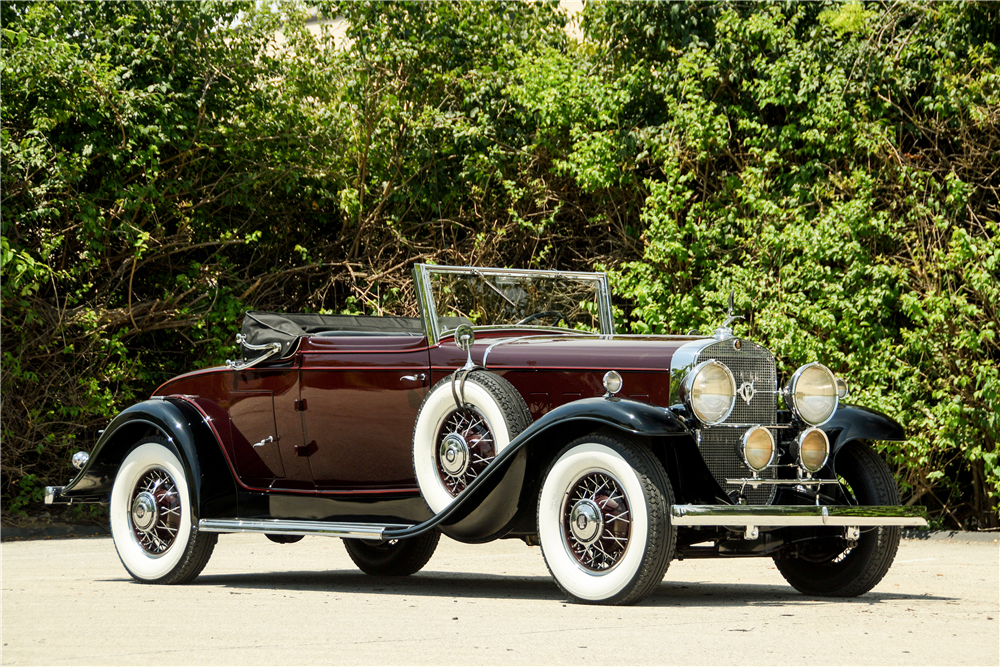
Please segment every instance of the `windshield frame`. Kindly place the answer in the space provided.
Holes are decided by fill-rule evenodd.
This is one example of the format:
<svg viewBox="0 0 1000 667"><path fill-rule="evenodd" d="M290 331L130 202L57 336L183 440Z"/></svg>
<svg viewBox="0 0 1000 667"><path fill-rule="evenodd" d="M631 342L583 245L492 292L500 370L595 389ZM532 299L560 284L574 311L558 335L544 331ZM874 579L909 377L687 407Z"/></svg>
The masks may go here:
<svg viewBox="0 0 1000 667"><path fill-rule="evenodd" d="M418 263L413 266L414 278L420 314L429 345L434 345L455 329L441 330L432 288L432 274L456 274L487 279L492 276L499 277L528 278L532 277L569 279L593 283L597 295L598 315L601 335L614 335L614 325L607 276L602 272L584 272L520 269L486 268L463 266L431 265ZM547 330L558 333L577 334L582 333L569 328L522 325L480 325L472 327L477 330L523 328L529 331Z"/></svg>

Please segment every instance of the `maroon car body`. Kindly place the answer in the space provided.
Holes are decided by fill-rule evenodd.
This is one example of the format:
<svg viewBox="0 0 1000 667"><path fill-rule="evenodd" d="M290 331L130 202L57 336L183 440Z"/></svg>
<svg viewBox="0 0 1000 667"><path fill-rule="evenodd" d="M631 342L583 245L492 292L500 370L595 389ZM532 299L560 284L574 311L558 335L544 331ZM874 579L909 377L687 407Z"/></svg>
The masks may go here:
<svg viewBox="0 0 1000 667"><path fill-rule="evenodd" d="M614 334L604 275L416 266L421 318L249 313L241 335L243 360L175 377L114 420L69 485L47 489L47 503L110 502L116 545L127 569L139 581L171 583L191 580L205 564L219 532L259 532L288 543L307 535L340 536L360 568L374 574L408 574L427 562L440 533L471 543L514 537L542 545L555 580L572 599L592 602L633 603L654 589L672 557L772 556L792 584L805 592L856 596L874 586L891 563L902 525L922 525L918 511L898 506L895 486L884 488L886 471L867 441L902 439L903 428L884 415L833 400L826 384L835 377L819 364L806 365L781 389L770 352L722 327L709 336L634 336ZM538 326L534 320L558 317L564 327ZM858 561L849 572L835 563Z"/></svg>

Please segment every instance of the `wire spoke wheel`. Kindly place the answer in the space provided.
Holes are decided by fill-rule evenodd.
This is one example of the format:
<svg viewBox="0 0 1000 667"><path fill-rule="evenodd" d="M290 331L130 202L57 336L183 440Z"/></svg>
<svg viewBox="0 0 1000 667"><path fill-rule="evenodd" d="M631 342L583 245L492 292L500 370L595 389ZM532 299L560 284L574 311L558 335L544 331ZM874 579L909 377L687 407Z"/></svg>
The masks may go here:
<svg viewBox="0 0 1000 667"><path fill-rule="evenodd" d="M594 471L582 477L576 482L567 497L563 510L563 521L564 535L568 550L584 568L597 572L607 571L616 566L627 550L631 533L631 514L628 502L621 483L611 475Z"/></svg>
<svg viewBox="0 0 1000 667"><path fill-rule="evenodd" d="M153 556L159 556L169 549L175 541L179 531L182 507L176 484L167 471L159 468L155 468L143 474L133 491L130 502L129 523L137 542L146 553Z"/></svg>
<svg viewBox="0 0 1000 667"><path fill-rule="evenodd" d="M496 457L496 442L488 422L483 414L474 408L457 409L446 418L437 439L436 460L438 473L447 490L453 496L458 496Z"/></svg>
<svg viewBox="0 0 1000 667"><path fill-rule="evenodd" d="M560 588L574 601L601 604L633 604L653 592L662 580L675 550L676 530L669 521L673 495L666 471L649 448L613 433L591 433L569 443L555 457L543 477L538 502L537 524L539 541L547 567Z"/></svg>
<svg viewBox="0 0 1000 667"><path fill-rule="evenodd" d="M117 471L109 505L109 515L113 540L121 562L132 577L141 583L181 584L191 581L205 568L217 541L217 534L198 532L195 517L196 503L182 463L166 438L159 436L150 436L139 441L126 456Z"/></svg>

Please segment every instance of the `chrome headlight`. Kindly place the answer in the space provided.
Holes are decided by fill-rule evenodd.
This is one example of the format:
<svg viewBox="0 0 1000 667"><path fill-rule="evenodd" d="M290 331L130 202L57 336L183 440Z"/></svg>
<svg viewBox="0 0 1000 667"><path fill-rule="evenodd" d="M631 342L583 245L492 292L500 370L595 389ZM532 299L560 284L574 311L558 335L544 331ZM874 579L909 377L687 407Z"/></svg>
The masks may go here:
<svg viewBox="0 0 1000 667"><path fill-rule="evenodd" d="M747 431L744 435L741 442L741 451L745 464L756 472L764 471L774 460L776 451L774 438L769 429L758 426Z"/></svg>
<svg viewBox="0 0 1000 667"><path fill-rule="evenodd" d="M790 408L795 415L810 425L817 426L827 422L832 416L838 407L838 386L837 379L829 369L816 361L799 368L793 375L785 391L785 396Z"/></svg>
<svg viewBox="0 0 1000 667"><path fill-rule="evenodd" d="M681 387L683 401L699 420L708 426L723 422L729 415L735 403L736 387L733 375L725 365L715 360L710 360L697 365L685 378Z"/></svg>
<svg viewBox="0 0 1000 667"><path fill-rule="evenodd" d="M830 447L828 437L820 428L812 427L801 433L796 441L796 454L798 465L812 474L821 470L828 460Z"/></svg>

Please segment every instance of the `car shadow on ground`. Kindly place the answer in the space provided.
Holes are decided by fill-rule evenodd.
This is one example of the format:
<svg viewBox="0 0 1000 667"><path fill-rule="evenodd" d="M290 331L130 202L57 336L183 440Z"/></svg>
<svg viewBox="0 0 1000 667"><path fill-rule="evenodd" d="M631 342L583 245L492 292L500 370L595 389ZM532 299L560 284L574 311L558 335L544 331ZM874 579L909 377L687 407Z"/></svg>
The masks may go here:
<svg viewBox="0 0 1000 667"><path fill-rule="evenodd" d="M566 597L550 577L454 573L426 570L410 577L376 577L353 571L302 571L232 574L202 574L190 586L221 586L232 589L330 592L334 593L409 596L567 601ZM739 583L683 583L664 581L654 592L641 602L640 606L713 607L813 604L835 602L839 604L870 605L896 601L949 601L955 598L876 591L857 598L832 598L801 595L789 586Z"/></svg>
<svg viewBox="0 0 1000 667"><path fill-rule="evenodd" d="M641 604L664 606L697 607L711 606L716 607L743 606L793 605L828 603L869 606L882 603L898 601L954 601L955 598L930 595L887 592L877 590L855 598L826 597L803 595L790 586L766 584L677 582L665 581Z"/></svg>

